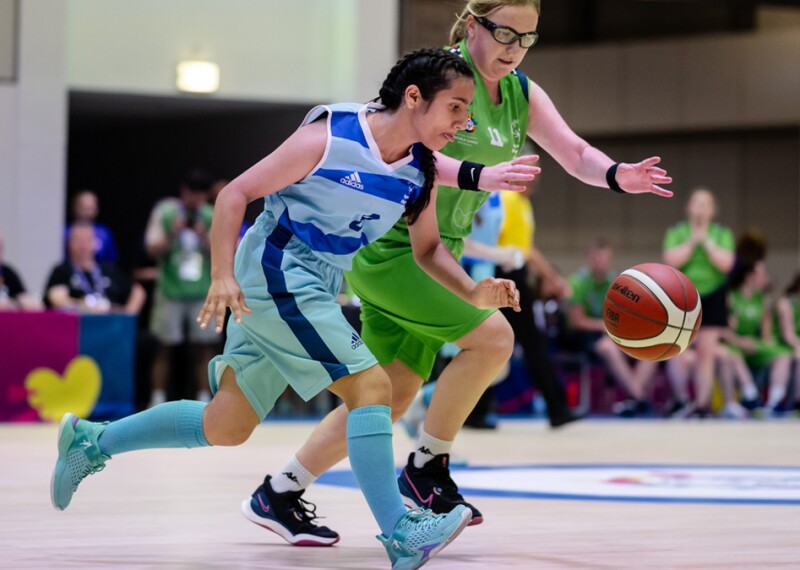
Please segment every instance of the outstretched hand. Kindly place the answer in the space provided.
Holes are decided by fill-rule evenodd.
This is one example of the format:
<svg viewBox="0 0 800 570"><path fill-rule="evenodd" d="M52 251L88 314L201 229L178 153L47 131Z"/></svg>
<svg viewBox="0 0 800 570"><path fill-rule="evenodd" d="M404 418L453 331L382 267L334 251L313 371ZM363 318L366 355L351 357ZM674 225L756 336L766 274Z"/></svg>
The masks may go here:
<svg viewBox="0 0 800 570"><path fill-rule="evenodd" d="M508 190L515 191L524 191L526 187L524 183L532 181L542 170L537 166L531 164L539 160L539 155L524 155L509 161L500 163L493 166L484 167L480 174L478 185L480 189L488 191Z"/></svg>
<svg viewBox="0 0 800 570"><path fill-rule="evenodd" d="M501 279L490 277L484 279L477 283L472 291L470 300L473 305L481 309L485 309L511 307L517 312L521 311L519 300L519 293L514 282L507 279Z"/></svg>
<svg viewBox="0 0 800 570"><path fill-rule="evenodd" d="M241 323L242 313L250 314L251 310L247 307L244 296L236 279L231 276L212 280L205 302L197 318L200 328L205 330L213 317L216 321L215 331L221 334L227 307L231 307L233 317L237 323Z"/></svg>
<svg viewBox="0 0 800 570"><path fill-rule="evenodd" d="M651 193L665 197L671 197L673 192L663 188L659 185L671 183L673 179L667 175L666 170L656 166L661 161L661 157L652 157L635 164L619 163L616 172L616 180L619 186L627 193L635 194L642 193Z"/></svg>

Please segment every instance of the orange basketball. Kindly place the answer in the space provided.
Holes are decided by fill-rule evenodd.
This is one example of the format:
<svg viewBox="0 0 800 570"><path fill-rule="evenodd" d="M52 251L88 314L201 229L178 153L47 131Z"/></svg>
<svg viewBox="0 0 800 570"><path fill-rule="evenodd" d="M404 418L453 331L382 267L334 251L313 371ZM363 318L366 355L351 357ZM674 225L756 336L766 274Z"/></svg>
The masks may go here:
<svg viewBox="0 0 800 570"><path fill-rule="evenodd" d="M682 352L690 345L701 323L702 311L699 295L691 281L680 271L670 266L657 263L647 263L634 266L620 274L613 282L606 294L603 316L605 327L611 339L627 354L638 359L658 361L665 360Z"/></svg>

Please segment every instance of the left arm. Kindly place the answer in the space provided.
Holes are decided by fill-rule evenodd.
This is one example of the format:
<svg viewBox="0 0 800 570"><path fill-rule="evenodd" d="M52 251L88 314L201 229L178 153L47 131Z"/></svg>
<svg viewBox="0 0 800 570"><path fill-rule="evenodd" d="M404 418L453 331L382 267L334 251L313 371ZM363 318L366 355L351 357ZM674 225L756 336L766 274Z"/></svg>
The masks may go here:
<svg viewBox="0 0 800 570"><path fill-rule="evenodd" d="M519 312L519 295L513 282L494 278L487 278L476 284L464 270L458 261L440 240L435 208L436 198L436 186L431 193L430 203L421 213L415 223L409 226L409 232L414 258L418 265L435 280L465 301L479 308L489 308L512 307Z"/></svg>
<svg viewBox="0 0 800 570"><path fill-rule="evenodd" d="M589 185L608 188L606 173L615 162L600 150L590 145L576 134L566 123L545 91L535 83L530 81L528 135L545 150L572 176ZM672 192L659 186L672 182L666 171L656 166L660 161L660 157L652 157L635 164L619 163L615 178L619 186L627 193L651 193L667 197L672 196Z"/></svg>
<svg viewBox="0 0 800 570"><path fill-rule="evenodd" d="M479 176L478 185L481 190L490 191L508 190L515 191L522 191L526 189L525 183L533 180L542 170L538 167L530 165L539 159L538 155L527 155L518 157L510 161L500 163L496 165L484 167ZM443 155L439 152L434 152L436 163L436 176L435 185L443 185L453 187L459 187L458 180L458 174L461 167L462 161Z"/></svg>
<svg viewBox="0 0 800 570"><path fill-rule="evenodd" d="M146 292L143 286L138 283L133 283L131 290L126 303L123 309L126 314L133 315L138 315L145 304L146 298Z"/></svg>

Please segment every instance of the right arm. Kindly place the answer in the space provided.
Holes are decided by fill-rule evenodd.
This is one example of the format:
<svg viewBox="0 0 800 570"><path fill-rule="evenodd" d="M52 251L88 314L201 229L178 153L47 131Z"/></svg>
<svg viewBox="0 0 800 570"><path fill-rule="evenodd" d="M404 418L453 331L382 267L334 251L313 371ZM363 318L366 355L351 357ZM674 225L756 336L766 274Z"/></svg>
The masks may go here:
<svg viewBox="0 0 800 570"><path fill-rule="evenodd" d="M306 177L321 160L327 143L327 127L325 119L302 126L274 151L233 180L217 196L211 233L211 271L212 283L204 305L197 320L201 328L206 328L212 317L216 319L216 331L221 332L227 305L231 307L236 323L241 322L242 312L250 312L244 301L244 297L234 276L234 254L247 204L254 200L274 193Z"/></svg>
<svg viewBox="0 0 800 570"><path fill-rule="evenodd" d="M793 347L796 351L800 350L800 340L795 329L792 309L788 297L782 296L777 303L777 312L780 331L784 342L788 345Z"/></svg>

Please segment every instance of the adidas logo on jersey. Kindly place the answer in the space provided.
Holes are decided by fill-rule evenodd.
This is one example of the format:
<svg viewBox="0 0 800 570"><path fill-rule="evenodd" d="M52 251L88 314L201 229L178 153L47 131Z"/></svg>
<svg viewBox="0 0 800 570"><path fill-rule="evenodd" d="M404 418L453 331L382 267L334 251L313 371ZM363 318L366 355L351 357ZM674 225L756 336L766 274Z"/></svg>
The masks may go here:
<svg viewBox="0 0 800 570"><path fill-rule="evenodd" d="M352 333L351 338L351 349L355 350L356 349L364 344L362 339L358 337L357 333Z"/></svg>
<svg viewBox="0 0 800 570"><path fill-rule="evenodd" d="M353 173L340 179L340 183L346 185L350 186L359 190L363 190L364 186L361 180L358 172L353 172Z"/></svg>

